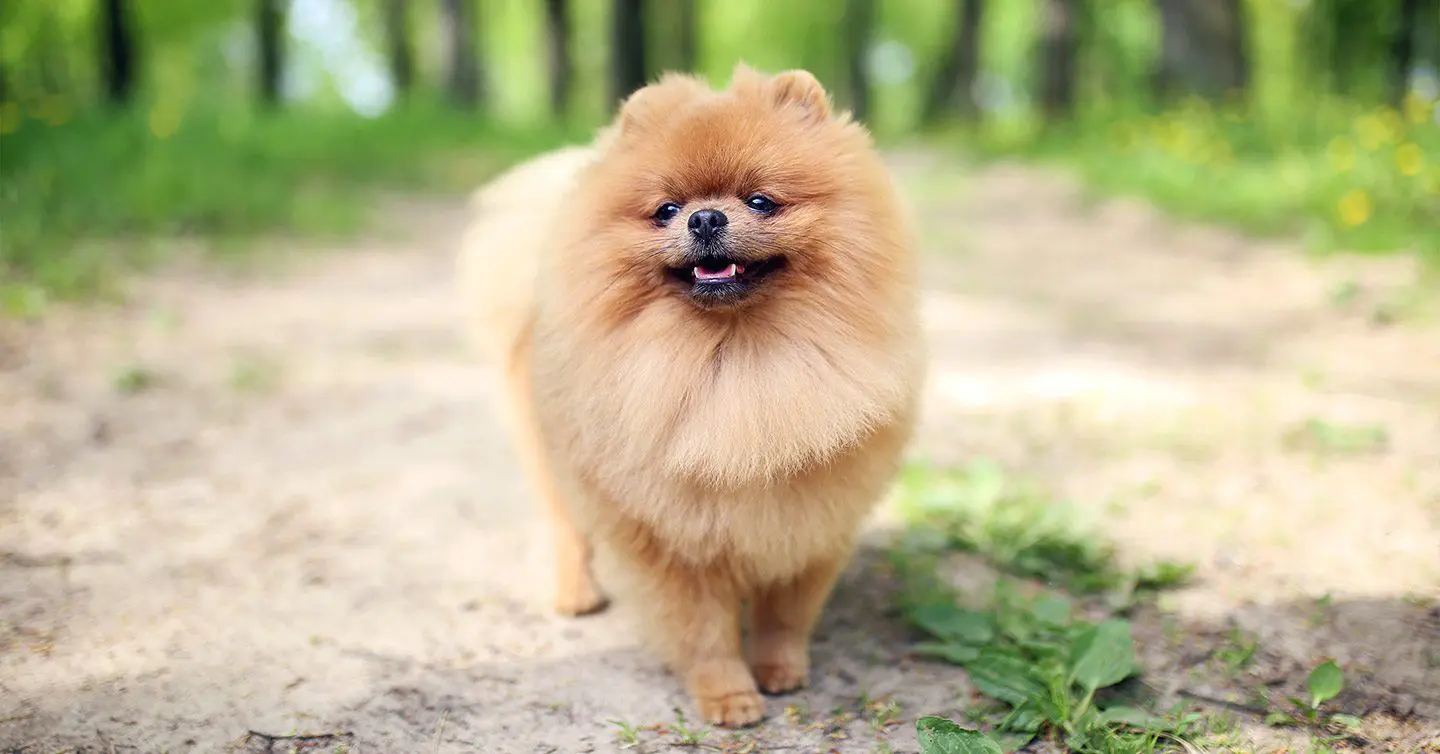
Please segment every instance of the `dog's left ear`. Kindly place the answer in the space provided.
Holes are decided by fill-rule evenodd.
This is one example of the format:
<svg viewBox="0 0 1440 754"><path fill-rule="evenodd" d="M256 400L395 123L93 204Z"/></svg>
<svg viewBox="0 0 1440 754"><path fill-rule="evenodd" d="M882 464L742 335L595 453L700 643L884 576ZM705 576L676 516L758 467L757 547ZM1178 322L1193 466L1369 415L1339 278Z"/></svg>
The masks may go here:
<svg viewBox="0 0 1440 754"><path fill-rule="evenodd" d="M777 105L799 107L806 115L808 120L819 122L829 120L833 114L829 97L823 86L815 76L802 68L782 72L774 76L770 84L772 97Z"/></svg>

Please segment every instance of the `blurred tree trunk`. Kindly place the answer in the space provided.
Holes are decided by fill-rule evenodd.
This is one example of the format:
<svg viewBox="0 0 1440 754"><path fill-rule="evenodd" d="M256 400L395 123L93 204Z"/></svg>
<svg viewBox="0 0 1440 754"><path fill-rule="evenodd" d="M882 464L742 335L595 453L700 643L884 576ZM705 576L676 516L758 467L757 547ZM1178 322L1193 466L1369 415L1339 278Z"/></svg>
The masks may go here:
<svg viewBox="0 0 1440 754"><path fill-rule="evenodd" d="M1397 107L1401 106L1408 91L1410 71L1414 63L1416 40L1419 33L1419 22L1420 0L1402 0L1399 21L1392 38L1391 51L1391 73L1390 102Z"/></svg>
<svg viewBox="0 0 1440 754"><path fill-rule="evenodd" d="M1157 0L1156 7L1161 23L1161 50L1153 76L1153 85L1157 99L1164 101L1185 92L1212 99L1218 99L1230 92L1244 90L1248 83L1249 71L1246 26L1241 0Z"/></svg>
<svg viewBox="0 0 1440 754"><path fill-rule="evenodd" d="M647 80L645 17L642 0L615 0L612 6L611 75L611 102L618 104L636 90L644 86Z"/></svg>
<svg viewBox="0 0 1440 754"><path fill-rule="evenodd" d="M548 82L551 113L558 118L563 118L568 114L574 75L570 43L571 23L571 9L569 0L545 0Z"/></svg>
<svg viewBox="0 0 1440 754"><path fill-rule="evenodd" d="M647 60L647 76L652 79L665 71L693 71L696 63L697 18L695 0L644 0L645 15L649 22L647 33L652 55Z"/></svg>
<svg viewBox="0 0 1440 754"><path fill-rule="evenodd" d="M679 69L683 71L694 71L697 65L698 47L698 20L696 4L696 0L672 0L677 10L678 59L677 64Z"/></svg>
<svg viewBox="0 0 1440 754"><path fill-rule="evenodd" d="M875 0L845 0L845 48L848 90L852 115L859 121L865 121L870 112L870 83L868 54L874 21L875 9Z"/></svg>
<svg viewBox="0 0 1440 754"><path fill-rule="evenodd" d="M480 102L482 96L476 34L476 6L474 0L441 0L442 39L445 46L446 72L446 93L452 103L468 109L476 107Z"/></svg>
<svg viewBox="0 0 1440 754"><path fill-rule="evenodd" d="M99 16L101 27L99 36L101 77L107 99L113 104L120 105L127 104L133 97L136 81L136 43L130 3L125 0L102 0Z"/></svg>
<svg viewBox="0 0 1440 754"><path fill-rule="evenodd" d="M1065 117L1073 111L1076 75L1077 39L1077 0L1043 0L1040 45L1040 82L1039 101L1045 116L1050 119Z"/></svg>
<svg viewBox="0 0 1440 754"><path fill-rule="evenodd" d="M955 107L965 121L972 121L978 118L980 111L976 88L979 58L979 31L983 21L985 0L956 0L956 20L949 48L944 51L942 60L933 80L922 117L926 124L938 122L951 107Z"/></svg>
<svg viewBox="0 0 1440 754"><path fill-rule="evenodd" d="M257 33L258 85L260 102L266 107L278 106L284 63L284 43L285 9L282 0L258 0L256 8Z"/></svg>
<svg viewBox="0 0 1440 754"><path fill-rule="evenodd" d="M402 98L408 95L413 87L415 67L409 20L408 0L384 0L384 21L391 81L397 96Z"/></svg>
<svg viewBox="0 0 1440 754"><path fill-rule="evenodd" d="M1378 3L1374 0L1311 0L1302 16L1303 50L1314 51L1309 57L1319 64L1313 74L1320 83L1336 93L1364 97L1389 94L1394 50L1393 22L1403 9L1402 2Z"/></svg>

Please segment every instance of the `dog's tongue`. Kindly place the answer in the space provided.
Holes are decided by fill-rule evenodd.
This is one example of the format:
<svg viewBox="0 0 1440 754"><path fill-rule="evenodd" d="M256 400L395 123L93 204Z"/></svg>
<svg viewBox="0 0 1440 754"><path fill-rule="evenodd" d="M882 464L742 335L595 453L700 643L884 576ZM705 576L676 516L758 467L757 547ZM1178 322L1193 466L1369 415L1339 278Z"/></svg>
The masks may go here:
<svg viewBox="0 0 1440 754"><path fill-rule="evenodd" d="M696 266L693 271L696 279L702 281L734 278L740 273L741 269L737 264L732 263L721 269L714 269L702 266Z"/></svg>

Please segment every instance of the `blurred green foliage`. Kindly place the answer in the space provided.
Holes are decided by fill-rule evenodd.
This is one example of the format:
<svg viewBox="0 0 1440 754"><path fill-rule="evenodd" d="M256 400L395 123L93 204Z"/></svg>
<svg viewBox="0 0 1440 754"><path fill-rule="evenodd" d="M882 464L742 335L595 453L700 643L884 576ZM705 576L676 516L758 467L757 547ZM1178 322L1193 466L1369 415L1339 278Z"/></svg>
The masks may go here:
<svg viewBox="0 0 1440 754"><path fill-rule="evenodd" d="M0 4L0 296L87 295L141 255L145 238L178 234L209 237L272 231L333 232L354 228L364 218L368 194L381 187L463 191L515 158L582 135L608 116L610 0L573 0L569 47L576 71L569 119L559 124L548 114L544 4L537 0L482 0L476 34L486 97L479 112L456 109L443 103L444 35L436 2L412 2L409 9L419 88L380 117L362 117L346 104L345 70L324 59L336 39L287 38L288 64L311 86L274 113L255 107L255 4L249 0L132 0L140 75L135 100L118 111L101 105L97 0L18 0ZM1430 55L1429 91L1415 91L1398 110L1384 107L1398 0L1245 0L1249 91L1227 103L1186 99L1162 105L1151 95L1151 75L1161 43L1154 0L1079 1L1075 113L1063 122L1043 122L1033 106L1042 0L989 0L979 36L983 123L920 126L921 103L951 39L958 12L952 0L879 1L866 55L872 106L867 119L883 141L922 136L935 145L982 155L1021 155L1075 167L1098 190L1143 195L1179 213L1233 223L1256 232L1301 232L1322 248L1440 253L1440 134L1433 88L1440 24L1428 19L1418 61ZM845 3L834 0L696 0L696 71L722 84L738 59L769 69L805 66L831 85L842 105L848 101ZM386 67L382 0L332 0L350 11L353 28L330 15L327 28L350 28L349 43L383 76ZM677 30L650 26L651 58L663 60ZM328 0L291 0L292 32L300 6Z"/></svg>
<svg viewBox="0 0 1440 754"><path fill-rule="evenodd" d="M990 157L1019 154L1078 170L1089 186L1103 193L1142 196L1178 215L1227 223L1257 234L1302 234L1314 250L1372 252L1411 251L1440 263L1440 130L1435 123L1433 101L1413 94L1402 109L1320 97L1306 108L1295 107L1292 118L1257 118L1241 105L1212 106L1198 98L1155 113L1086 116L1053 131L1020 121L986 128L971 141Z"/></svg>

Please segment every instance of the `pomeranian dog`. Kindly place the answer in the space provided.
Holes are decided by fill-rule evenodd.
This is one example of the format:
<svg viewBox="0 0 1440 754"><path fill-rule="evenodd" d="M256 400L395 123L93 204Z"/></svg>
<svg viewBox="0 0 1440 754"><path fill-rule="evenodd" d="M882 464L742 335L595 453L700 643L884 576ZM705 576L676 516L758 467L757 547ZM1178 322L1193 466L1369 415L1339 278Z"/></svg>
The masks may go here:
<svg viewBox="0 0 1440 754"><path fill-rule="evenodd" d="M861 524L889 488L912 430L924 369L911 220L866 128L833 109L817 78L799 69L766 76L741 64L726 89L716 91L698 78L670 73L628 97L615 120L589 145L563 149L523 163L476 192L458 266L477 342L501 366L514 440L526 474L551 516L556 569L554 608L565 615L589 614L607 603L590 570L594 547L610 547L637 584L651 646L685 685L703 717L717 726L745 726L764 717L763 693L786 693L807 684L811 632L856 542ZM750 618L748 655L741 639L743 617Z"/></svg>

